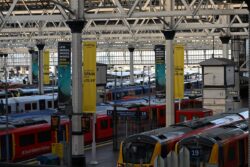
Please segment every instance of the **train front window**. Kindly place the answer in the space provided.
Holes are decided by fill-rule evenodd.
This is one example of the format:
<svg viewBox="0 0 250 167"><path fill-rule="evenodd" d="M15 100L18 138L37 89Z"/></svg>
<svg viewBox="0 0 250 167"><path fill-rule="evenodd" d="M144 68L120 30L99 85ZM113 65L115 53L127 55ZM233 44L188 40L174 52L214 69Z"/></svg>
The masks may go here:
<svg viewBox="0 0 250 167"><path fill-rule="evenodd" d="M154 150L154 145L152 144L140 142L130 142L123 145L123 159L125 163L140 164L145 164L150 163Z"/></svg>
<svg viewBox="0 0 250 167"><path fill-rule="evenodd" d="M188 147L190 154L190 167L197 167L197 163L201 163L205 164L209 162L210 155L212 150L212 147L205 144L206 143L200 144L196 144L198 143L192 144L190 143L188 146Z"/></svg>

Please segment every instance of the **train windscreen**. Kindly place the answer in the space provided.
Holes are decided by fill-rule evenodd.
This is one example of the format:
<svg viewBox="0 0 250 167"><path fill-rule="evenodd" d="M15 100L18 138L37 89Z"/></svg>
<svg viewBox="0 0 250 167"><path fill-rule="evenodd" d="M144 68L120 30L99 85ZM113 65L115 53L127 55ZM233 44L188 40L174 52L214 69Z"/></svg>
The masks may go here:
<svg viewBox="0 0 250 167"><path fill-rule="evenodd" d="M182 141L181 141L180 145L185 148L188 149L189 153L190 161L190 167L198 167L202 166L206 164L208 164L212 150L213 146L214 143L211 141L203 138L189 137L191 138L187 138Z"/></svg>
<svg viewBox="0 0 250 167"><path fill-rule="evenodd" d="M145 164L150 163L154 150L155 146L156 145L144 142L128 142L123 144L123 159L124 163L139 164Z"/></svg>

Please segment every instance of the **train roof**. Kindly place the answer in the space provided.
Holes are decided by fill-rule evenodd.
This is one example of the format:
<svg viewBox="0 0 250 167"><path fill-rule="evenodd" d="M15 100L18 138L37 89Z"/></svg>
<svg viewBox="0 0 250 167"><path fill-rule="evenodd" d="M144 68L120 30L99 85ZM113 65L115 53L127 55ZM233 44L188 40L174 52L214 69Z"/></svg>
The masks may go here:
<svg viewBox="0 0 250 167"><path fill-rule="evenodd" d="M38 94L39 92L40 91L36 88L17 88L17 90L18 90L22 93L31 93ZM49 87L44 87L44 91L52 91L54 88L54 91L58 90L58 89L57 85L56 87L51 87L53 86Z"/></svg>
<svg viewBox="0 0 250 167"><path fill-rule="evenodd" d="M170 140L179 136L181 136L193 130L201 128L208 126L217 126L215 127L231 124L233 122L238 122L244 120L239 114L243 111L241 110L232 113L220 114L203 118L184 122L176 124L171 125L168 127L166 127L149 131L141 133L140 135L150 136L155 139L160 141L163 142L167 140ZM234 126L240 126L244 127L244 125L240 124L235 124Z"/></svg>
<svg viewBox="0 0 250 167"><path fill-rule="evenodd" d="M169 126L171 127L166 127L158 129L153 130L146 132L141 133L142 135L149 136L158 140L171 140L171 139L176 137L179 136L184 135L186 133L191 131L192 129L188 127L178 126Z"/></svg>
<svg viewBox="0 0 250 167"><path fill-rule="evenodd" d="M240 108L242 109L238 109L234 111L222 113L223 115L232 114L234 113L240 115L242 118L247 119L249 118L249 114L247 113L249 113L249 109L247 108Z"/></svg>
<svg viewBox="0 0 250 167"><path fill-rule="evenodd" d="M56 114L58 113L56 112L58 111L50 109L52 110L44 110L31 112L27 113L15 114L10 114L8 117L8 126L12 128L22 127L27 126L38 124L48 123L50 124L51 119L51 115ZM1 129L5 129L6 127L6 123L7 119L6 116L0 116L0 127ZM65 120L68 119L65 115L61 115L61 120Z"/></svg>
<svg viewBox="0 0 250 167"><path fill-rule="evenodd" d="M195 142L199 142L198 141L206 143L208 145L213 145L214 143L221 142L225 142L226 140L230 140L235 137L248 133L248 122L247 120L243 120L243 121L236 122L232 124L227 125L211 129L208 130L197 135L190 136L181 140L179 143L182 145L191 141Z"/></svg>
<svg viewBox="0 0 250 167"><path fill-rule="evenodd" d="M26 96L14 97L8 98L8 103L10 104L20 102L20 103L23 102L29 102L42 100L45 99L43 100L47 99L45 100L53 99L53 95L51 94L47 94L45 95L38 95ZM6 99L1 99L0 101L2 101L5 105ZM57 97L57 93L54 94L54 98L56 101Z"/></svg>
<svg viewBox="0 0 250 167"><path fill-rule="evenodd" d="M96 107L96 114L107 114L107 111L110 110L114 110L114 106L113 106L109 104L98 104ZM123 110L123 111L128 109L124 107L117 106L116 109L117 110Z"/></svg>
<svg viewBox="0 0 250 167"><path fill-rule="evenodd" d="M211 112L212 110L211 109L203 108L189 108L185 109L177 110L180 112Z"/></svg>

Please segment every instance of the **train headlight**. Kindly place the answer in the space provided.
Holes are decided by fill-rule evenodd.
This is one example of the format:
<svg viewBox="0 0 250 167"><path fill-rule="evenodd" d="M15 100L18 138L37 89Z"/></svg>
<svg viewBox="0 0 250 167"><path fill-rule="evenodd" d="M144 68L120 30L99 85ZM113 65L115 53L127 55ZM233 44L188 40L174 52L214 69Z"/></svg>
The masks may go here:
<svg viewBox="0 0 250 167"><path fill-rule="evenodd" d="M125 167L125 165L123 164L119 164L118 162L117 167Z"/></svg>

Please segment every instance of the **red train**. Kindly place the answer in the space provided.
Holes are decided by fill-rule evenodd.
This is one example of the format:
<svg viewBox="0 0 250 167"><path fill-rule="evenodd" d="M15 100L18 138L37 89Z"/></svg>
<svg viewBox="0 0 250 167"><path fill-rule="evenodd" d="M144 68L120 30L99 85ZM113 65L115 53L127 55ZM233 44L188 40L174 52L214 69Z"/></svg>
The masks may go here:
<svg viewBox="0 0 250 167"><path fill-rule="evenodd" d="M32 126L26 126L22 124L24 123L12 125L8 131L9 133L9 159L14 162L27 159L32 158L45 153L51 152L51 144L57 142L64 140L68 143L69 129L69 121L64 119L65 120L61 120L61 124L59 129L57 132L51 131L51 127L49 123L32 123ZM96 140L99 141L106 140L112 137L112 122L111 117L103 115L98 115L96 123ZM0 161L5 161L7 153L6 148L6 131L2 129L0 132ZM92 139L92 132L90 131L84 135L85 145L91 143Z"/></svg>
<svg viewBox="0 0 250 167"><path fill-rule="evenodd" d="M181 101L181 110L178 110L179 104L177 101L175 104L175 123L183 122L184 121L189 120L193 120L195 119L213 115L213 111L209 109L201 108L202 104L202 101L194 99L186 99ZM140 110L138 111L149 113L149 111L152 111L152 120L157 120L158 126L164 127L165 126L166 116L165 112L166 110L166 105L164 104L152 104L149 106L144 106L134 107L130 108L131 111L135 111Z"/></svg>
<svg viewBox="0 0 250 167"><path fill-rule="evenodd" d="M22 123L21 125L16 124L12 126L9 130L9 144L10 148L9 155L11 161L18 161L28 159L51 151L51 144L57 142L64 140L68 143L69 129L69 122L67 119L63 119L58 132L51 131L50 123L47 123L39 121L39 124L31 123L29 122L28 124L33 126L26 126ZM96 128L96 141L103 141L112 138L112 128L113 126L112 117L108 116L104 113L99 112L97 115ZM3 128L0 132L0 161L6 161L6 132ZM165 109L165 105L151 105L151 109L157 111L152 113L156 113L159 123L163 126L165 125L165 115L164 113ZM198 110L194 110L195 112L180 111L176 111L176 115L179 115L180 118L188 114L187 119L189 119L196 114L203 113ZM90 144L92 141L92 131L90 131L85 133L84 138L85 144ZM193 101L187 100L188 101L183 101L182 106L184 108L199 102L192 100ZM148 106L144 106L139 108L144 112L148 110ZM1 121L0 123L0 129L1 127Z"/></svg>
<svg viewBox="0 0 250 167"><path fill-rule="evenodd" d="M205 163L207 166L228 167L247 167L248 165L248 121L244 120L244 121L237 122L228 126L220 127L208 130L196 135L185 138L179 141L176 145L176 150L179 154L183 154L180 150L187 150L190 154L190 158L184 163L188 166L201 166ZM178 157L183 157L182 155Z"/></svg>
<svg viewBox="0 0 250 167"><path fill-rule="evenodd" d="M205 132L209 131L212 129L244 120L248 120L248 112L249 114L248 108L237 111L234 113L225 113L218 115L216 115L198 120L195 120L172 125L171 126L158 129L152 131L144 132L139 134L133 135L125 139L120 145L120 149L117 166L119 167L132 166L136 167L143 166L152 167L157 165L162 166L166 166L169 153L175 150L176 146L176 143L183 139L187 138L194 135L198 135ZM221 138L216 138L216 140L223 140L232 137L236 138L238 134L236 133L232 136L228 133L222 133ZM217 159L219 154L221 154L221 151L217 149L218 150L210 150L215 155L211 157L213 160ZM204 152L210 151L207 149L207 143L204 143L203 148L203 153L205 157L207 157ZM195 141L192 141L192 145L197 146ZM202 163L197 166L202 166L208 163ZM232 152L226 155L230 156L235 152ZM164 160L158 161L158 160L160 156ZM208 137L208 140L213 141L215 140ZM214 135L219 134L216 132L211 133ZM228 147L225 144L226 151L228 151ZM217 166L217 164L212 163L212 166ZM201 142L205 140L199 138ZM228 166L220 166L218 167L230 167ZM220 146L220 143L215 146ZM189 143L186 144L189 146ZM240 146L244 147L243 145ZM240 164L243 165L243 163Z"/></svg>

